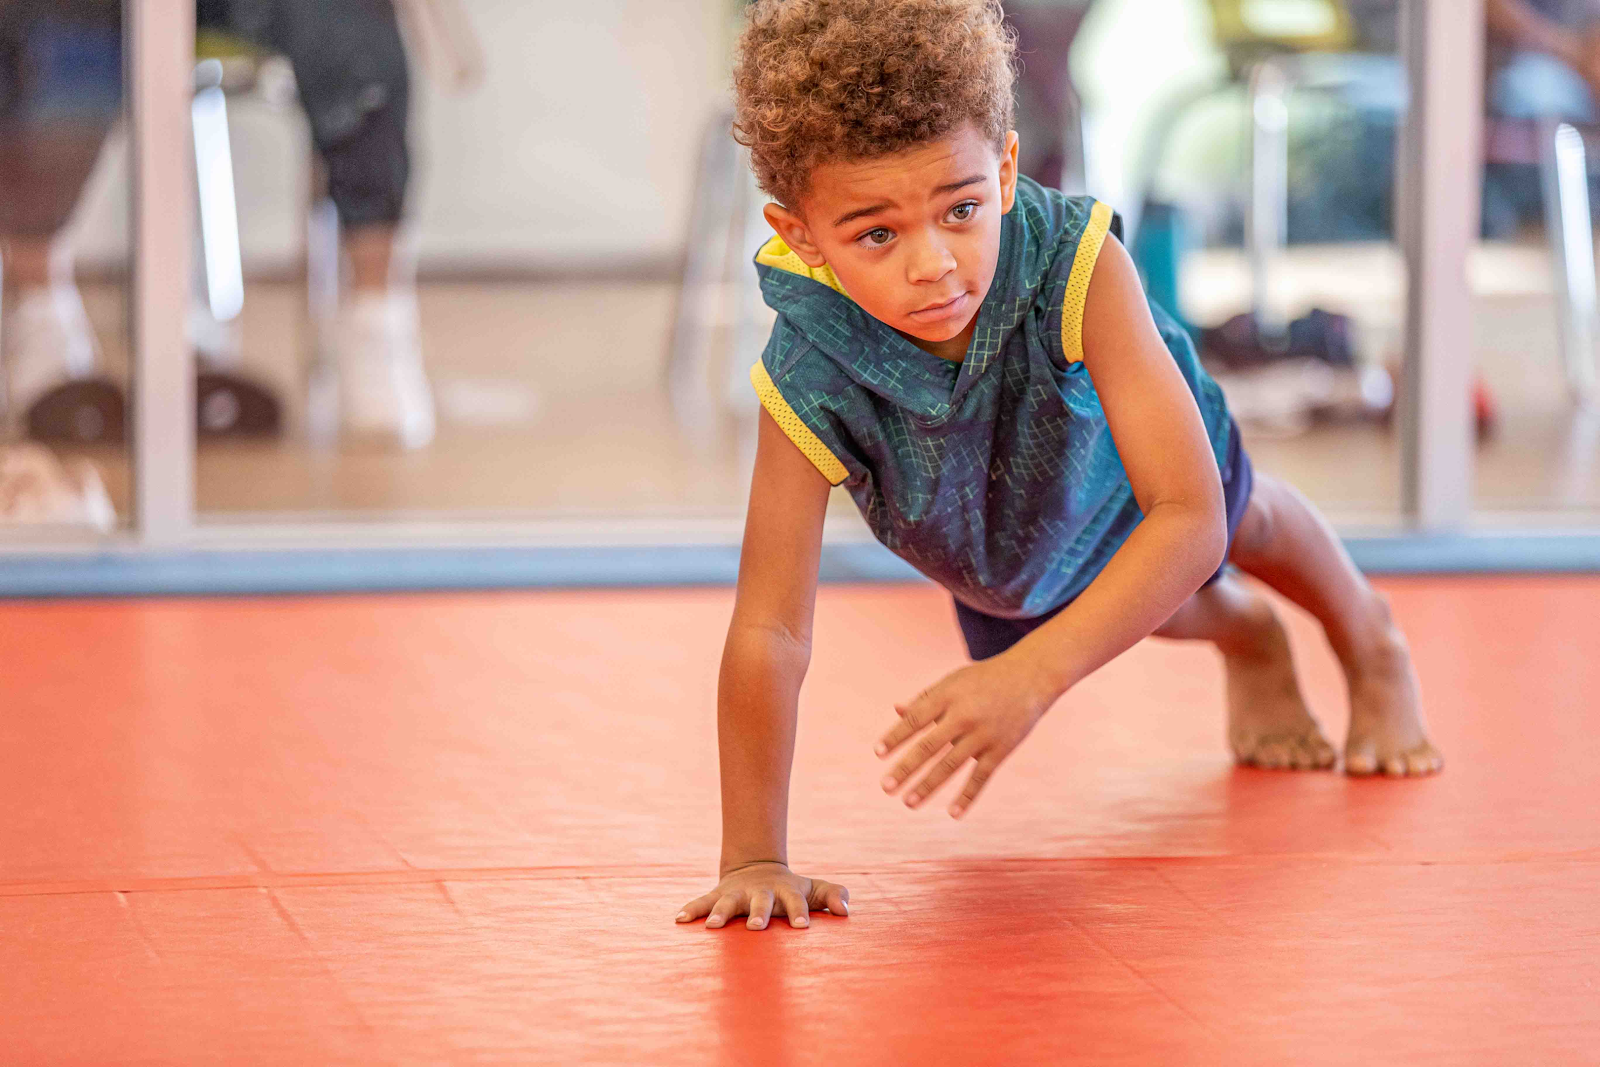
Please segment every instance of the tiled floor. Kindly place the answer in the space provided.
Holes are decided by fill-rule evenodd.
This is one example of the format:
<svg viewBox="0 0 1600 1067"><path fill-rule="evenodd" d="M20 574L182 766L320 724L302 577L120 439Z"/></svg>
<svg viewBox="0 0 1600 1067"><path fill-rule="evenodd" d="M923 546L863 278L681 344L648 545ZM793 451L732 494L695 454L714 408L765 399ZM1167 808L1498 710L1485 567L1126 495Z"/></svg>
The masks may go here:
<svg viewBox="0 0 1600 1067"><path fill-rule="evenodd" d="M1391 781L1233 769L1222 745L1220 670L1207 649L1148 641L1082 684L1047 717L959 824L934 804L914 814L881 793L871 746L901 700L961 661L949 604L927 586L823 589L793 780L791 855L796 867L849 885L851 917L818 916L808 932L674 925L671 915L712 878L718 838L713 686L730 591L594 592L260 600L14 603L0 605L5 684L0 729L0 1045L5 1063L817 1063L1600 1063L1600 823L1593 693L1600 687L1595 579L1421 579L1385 583L1413 646L1445 772L1432 780ZM1336 737L1343 728L1341 684L1326 651L1299 618L1293 628L1310 700Z"/></svg>

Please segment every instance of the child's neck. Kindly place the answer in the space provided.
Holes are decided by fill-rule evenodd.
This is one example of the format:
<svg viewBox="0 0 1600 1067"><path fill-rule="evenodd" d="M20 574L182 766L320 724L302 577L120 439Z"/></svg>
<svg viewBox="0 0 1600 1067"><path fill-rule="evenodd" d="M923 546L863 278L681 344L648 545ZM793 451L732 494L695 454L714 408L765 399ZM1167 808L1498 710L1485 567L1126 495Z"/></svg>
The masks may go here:
<svg viewBox="0 0 1600 1067"><path fill-rule="evenodd" d="M963 362L976 330L977 313L974 314L960 334L943 341L928 341L897 330L904 338L917 347L944 360L958 364Z"/></svg>

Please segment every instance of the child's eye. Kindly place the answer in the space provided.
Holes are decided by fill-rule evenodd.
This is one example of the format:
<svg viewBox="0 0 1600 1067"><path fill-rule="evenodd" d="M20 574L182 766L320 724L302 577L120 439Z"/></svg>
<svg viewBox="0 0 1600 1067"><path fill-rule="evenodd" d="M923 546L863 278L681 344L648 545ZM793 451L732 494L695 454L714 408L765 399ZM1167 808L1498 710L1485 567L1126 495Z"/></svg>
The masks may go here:
<svg viewBox="0 0 1600 1067"><path fill-rule="evenodd" d="M857 240L871 247L880 247L893 238L893 232L885 228L875 228L861 235Z"/></svg>
<svg viewBox="0 0 1600 1067"><path fill-rule="evenodd" d="M977 206L976 201L968 201L955 205L950 211L950 216L957 221L966 221L970 219L975 211Z"/></svg>

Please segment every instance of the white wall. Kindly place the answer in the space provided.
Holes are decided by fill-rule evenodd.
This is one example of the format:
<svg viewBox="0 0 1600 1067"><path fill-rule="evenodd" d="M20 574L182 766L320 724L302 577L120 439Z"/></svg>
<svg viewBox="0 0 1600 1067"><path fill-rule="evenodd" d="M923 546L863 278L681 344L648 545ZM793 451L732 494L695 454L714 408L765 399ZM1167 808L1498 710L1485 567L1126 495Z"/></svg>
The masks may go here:
<svg viewBox="0 0 1600 1067"><path fill-rule="evenodd" d="M727 82L721 3L704 0L467 0L487 52L488 82L469 96L447 97L430 88L420 98L418 150L425 151L417 204L421 253L430 259L520 262L587 261L671 255L683 241L699 139Z"/></svg>
<svg viewBox="0 0 1600 1067"><path fill-rule="evenodd" d="M723 99L726 83L726 0L462 0L487 54L486 80L468 95L444 95L424 71L417 74L413 141L417 165L411 210L423 262L458 267L556 269L666 260L682 245L700 133ZM246 256L257 266L276 267L298 256L306 178L304 119L256 100L235 101L230 120ZM108 147L74 224L81 257L90 262L122 258L126 248L126 140L119 134Z"/></svg>

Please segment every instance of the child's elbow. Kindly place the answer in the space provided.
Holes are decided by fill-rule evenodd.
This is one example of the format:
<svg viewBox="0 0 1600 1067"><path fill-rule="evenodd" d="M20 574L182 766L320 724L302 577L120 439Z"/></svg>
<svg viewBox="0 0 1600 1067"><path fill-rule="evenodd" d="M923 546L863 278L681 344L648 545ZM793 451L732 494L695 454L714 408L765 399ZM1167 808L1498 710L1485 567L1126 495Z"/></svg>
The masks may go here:
<svg viewBox="0 0 1600 1067"><path fill-rule="evenodd" d="M1214 575L1225 563L1229 547L1228 519L1225 507L1219 501L1216 505L1203 507L1195 538L1196 553L1204 560L1202 582Z"/></svg>

